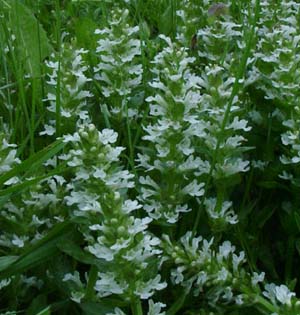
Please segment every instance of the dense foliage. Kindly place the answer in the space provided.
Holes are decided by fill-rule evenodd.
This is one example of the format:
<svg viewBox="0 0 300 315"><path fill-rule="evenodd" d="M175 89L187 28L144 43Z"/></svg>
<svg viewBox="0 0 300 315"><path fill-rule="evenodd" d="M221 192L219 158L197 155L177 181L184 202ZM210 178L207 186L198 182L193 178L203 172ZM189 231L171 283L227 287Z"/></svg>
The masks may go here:
<svg viewBox="0 0 300 315"><path fill-rule="evenodd" d="M210 0L120 0L116 1L0 0L0 207L0 314L165 315L243 314L300 315L299 285L300 225L300 4L294 1L232 0L217 3Z"/></svg>

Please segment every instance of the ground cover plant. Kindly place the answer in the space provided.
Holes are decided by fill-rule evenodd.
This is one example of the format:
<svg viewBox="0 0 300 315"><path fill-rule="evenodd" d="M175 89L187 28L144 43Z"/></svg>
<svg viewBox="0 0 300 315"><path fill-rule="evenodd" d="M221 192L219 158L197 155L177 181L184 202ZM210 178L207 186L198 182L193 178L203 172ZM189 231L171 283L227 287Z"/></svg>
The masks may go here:
<svg viewBox="0 0 300 315"><path fill-rule="evenodd" d="M300 4L294 1L234 0L219 2L208 0L118 0L114 1L0 0L0 185L0 314L168 315L241 314L300 315L299 259L300 251L300 51Z"/></svg>

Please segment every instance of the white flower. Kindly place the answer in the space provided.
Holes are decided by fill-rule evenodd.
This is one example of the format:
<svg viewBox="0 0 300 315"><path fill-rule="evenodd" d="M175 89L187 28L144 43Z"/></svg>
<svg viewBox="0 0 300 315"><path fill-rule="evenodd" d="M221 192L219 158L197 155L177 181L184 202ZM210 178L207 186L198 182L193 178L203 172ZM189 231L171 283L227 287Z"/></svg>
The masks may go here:
<svg viewBox="0 0 300 315"><path fill-rule="evenodd" d="M114 257L114 251L110 248L101 245L96 243L95 245L89 246L88 247L89 252L96 256L97 258L106 260L107 261L113 261Z"/></svg>
<svg viewBox="0 0 300 315"><path fill-rule="evenodd" d="M25 243L29 238L28 236L20 236L20 237L14 234L13 237L12 244L20 248L24 247Z"/></svg>
<svg viewBox="0 0 300 315"><path fill-rule="evenodd" d="M245 172L249 170L249 161L243 161L241 158L233 159L226 158L223 162L223 164L216 164L215 168L216 168L213 173L213 176L217 179L225 177L228 177L234 174L236 174L240 172Z"/></svg>
<svg viewBox="0 0 300 315"><path fill-rule="evenodd" d="M269 283L271 284L266 284L265 287L265 291L263 291L263 295L268 298L274 303L275 303L275 300L276 296L275 291L276 285L273 283Z"/></svg>
<svg viewBox="0 0 300 315"><path fill-rule="evenodd" d="M161 312L161 309L167 305L164 304L159 302L155 303L150 299L148 303L149 305L149 310L147 314L148 315L165 315L165 312Z"/></svg>
<svg viewBox="0 0 300 315"><path fill-rule="evenodd" d="M9 180L8 180L4 182L4 185L9 186L9 185L13 185L19 183L21 180L16 176L11 177Z"/></svg>
<svg viewBox="0 0 300 315"><path fill-rule="evenodd" d="M230 254L234 253L235 249L235 246L232 246L230 242L228 241L224 241L222 245L219 246L218 260L221 262L223 258L226 259L228 258Z"/></svg>
<svg viewBox="0 0 300 315"><path fill-rule="evenodd" d="M99 138L101 142L105 145L109 143L115 143L117 139L118 135L114 130L110 129L103 129L102 132L99 132Z"/></svg>
<svg viewBox="0 0 300 315"><path fill-rule="evenodd" d="M86 191L71 191L70 195L64 198L68 206L73 206L71 205L77 204L79 210L83 212L87 211L98 212L102 212L102 209L100 204L98 200L99 196L96 194L91 194Z"/></svg>
<svg viewBox="0 0 300 315"><path fill-rule="evenodd" d="M97 167L93 167L95 170L94 174L93 172L93 177L99 179L103 180L105 179L107 175L105 171L102 169Z"/></svg>
<svg viewBox="0 0 300 315"><path fill-rule="evenodd" d="M241 305L245 302L243 300L243 296L241 293L239 296L238 294L235 298L235 302L237 305Z"/></svg>
<svg viewBox="0 0 300 315"><path fill-rule="evenodd" d="M9 278L5 279L4 279L0 281L0 290L5 287L9 285L11 283L11 279Z"/></svg>
<svg viewBox="0 0 300 315"><path fill-rule="evenodd" d="M222 268L217 274L217 280L220 281L226 281L227 277L228 279L229 274L228 270L224 267L222 267Z"/></svg>
<svg viewBox="0 0 300 315"><path fill-rule="evenodd" d="M63 140L63 142L67 142L65 143L70 142L75 143L80 141L81 140L79 135L76 131L73 135L67 134L69 135L64 135Z"/></svg>
<svg viewBox="0 0 300 315"><path fill-rule="evenodd" d="M102 297L107 296L113 294L122 294L127 289L128 285L124 283L119 283L116 281L114 273L110 272L104 273L100 273L99 271L98 275L100 279L96 281L95 288L101 298Z"/></svg>
<svg viewBox="0 0 300 315"><path fill-rule="evenodd" d="M133 211L141 208L143 206L141 205L135 200L130 200L128 199L127 201L126 199L122 205L122 209L124 212L125 213L129 213Z"/></svg>
<svg viewBox="0 0 300 315"><path fill-rule="evenodd" d="M201 288L209 279L209 277L207 273L208 272L202 271L197 275L197 277L196 284Z"/></svg>
<svg viewBox="0 0 300 315"><path fill-rule="evenodd" d="M224 293L222 297L226 300L229 301L231 301L233 297L233 293L231 287L227 287L224 289Z"/></svg>
<svg viewBox="0 0 300 315"><path fill-rule="evenodd" d="M232 258L232 262L234 272L235 271L237 271L240 264L244 262L245 258L245 255L244 251L241 251L238 257L237 255L233 253Z"/></svg>
<svg viewBox="0 0 300 315"><path fill-rule="evenodd" d="M183 283L184 279L183 271L187 269L186 268L185 266L180 266L175 269L171 270L171 278L173 283L178 284Z"/></svg>
<svg viewBox="0 0 300 315"><path fill-rule="evenodd" d="M76 291L72 291L71 294L71 295L70 299L75 302L78 303L80 303L83 298L84 298L85 294L85 292Z"/></svg>
<svg viewBox="0 0 300 315"><path fill-rule="evenodd" d="M142 231L146 230L149 224L152 220L152 218L146 217L141 219L139 218L135 218L133 224L133 225L128 228L128 232L133 235L135 235Z"/></svg>
<svg viewBox="0 0 300 315"><path fill-rule="evenodd" d="M142 299L147 299L153 295L156 290L158 291L163 289L167 287L167 283L165 282L159 282L161 281L161 277L162 276L158 275L153 279L152 279L145 283L143 282L138 282L136 286L135 294L137 294Z"/></svg>
<svg viewBox="0 0 300 315"><path fill-rule="evenodd" d="M238 218L236 214L235 214L233 210L231 210L232 202L228 201L224 201L222 205L221 209L217 209L216 206L217 202L216 198L206 198L204 202L205 206L206 206L206 210L211 218L215 220L220 219L224 219L227 223L231 224L235 224L238 222Z"/></svg>
<svg viewBox="0 0 300 315"><path fill-rule="evenodd" d="M38 134L41 135L48 135L50 136L55 134L56 130L56 128L50 125L46 124L44 124L44 131L42 131Z"/></svg>
<svg viewBox="0 0 300 315"><path fill-rule="evenodd" d="M194 149L191 144L191 140L189 138L185 137L177 146L178 150L182 152L183 154L188 156L193 153L194 153Z"/></svg>
<svg viewBox="0 0 300 315"><path fill-rule="evenodd" d="M203 195L204 193L204 189L201 189L204 187L204 183L202 183L198 184L196 179L194 179L191 183L184 187L182 191L184 192L182 193L189 194L191 196L196 196L198 197Z"/></svg>
<svg viewBox="0 0 300 315"><path fill-rule="evenodd" d="M276 299L283 304L290 305L291 305L291 298L296 295L295 293L290 291L287 286L283 285L280 285L275 287L275 291Z"/></svg>
<svg viewBox="0 0 300 315"><path fill-rule="evenodd" d="M251 277L251 282L253 286L257 285L259 282L263 282L264 281L265 273L266 272L261 272L259 275L257 272L253 272L252 279Z"/></svg>
<svg viewBox="0 0 300 315"><path fill-rule="evenodd" d="M74 282L78 287L83 287L83 285L80 279L80 276L78 271L75 271L74 274L69 273L65 274L62 280L63 281L65 282L70 281Z"/></svg>

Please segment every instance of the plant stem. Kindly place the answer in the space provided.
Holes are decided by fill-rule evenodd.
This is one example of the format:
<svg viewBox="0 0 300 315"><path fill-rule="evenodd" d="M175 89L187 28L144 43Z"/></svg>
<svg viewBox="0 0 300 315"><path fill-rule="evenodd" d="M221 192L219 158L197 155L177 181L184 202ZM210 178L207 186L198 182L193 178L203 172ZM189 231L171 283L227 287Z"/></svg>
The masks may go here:
<svg viewBox="0 0 300 315"><path fill-rule="evenodd" d="M96 266L91 266L89 273L89 276L87 285L86 289L85 298L87 301L91 299L93 297L94 293L95 292L94 287L96 283L98 275L98 270Z"/></svg>
<svg viewBox="0 0 300 315"><path fill-rule="evenodd" d="M131 304L132 312L133 315L143 315L142 307L141 302L140 300L135 298L136 299L133 299Z"/></svg>

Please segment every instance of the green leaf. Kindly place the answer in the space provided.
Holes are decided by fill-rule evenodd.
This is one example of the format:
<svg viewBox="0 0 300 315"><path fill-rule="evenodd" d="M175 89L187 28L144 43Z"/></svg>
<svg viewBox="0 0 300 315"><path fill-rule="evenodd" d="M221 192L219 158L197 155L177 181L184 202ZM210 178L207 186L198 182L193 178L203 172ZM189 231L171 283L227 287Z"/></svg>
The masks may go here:
<svg viewBox="0 0 300 315"><path fill-rule="evenodd" d="M113 312L115 306L110 306L106 305L103 303L95 303L89 302L91 303L86 303L80 304L80 306L82 310L84 315L105 315L110 312Z"/></svg>
<svg viewBox="0 0 300 315"><path fill-rule="evenodd" d="M47 296L44 294L40 294L34 298L26 312L26 315L36 315L40 312L45 310L45 306L47 305ZM48 306L46 309L49 308Z"/></svg>
<svg viewBox="0 0 300 315"><path fill-rule="evenodd" d="M296 212L294 212L294 216L296 225L298 229L299 232L300 230L300 217L298 213Z"/></svg>
<svg viewBox="0 0 300 315"><path fill-rule="evenodd" d="M17 165L12 169L1 176L0 177L0 185L3 185L6 181L15 176L18 175L23 172L29 174L29 172L37 169L41 164L49 159L58 153L58 152L67 144L62 142L62 140L58 140L53 143L47 147L36 153L26 160L21 163Z"/></svg>
<svg viewBox="0 0 300 315"><path fill-rule="evenodd" d="M165 11L162 15L159 21L159 28L160 32L166 35L168 35L171 33L173 25L173 22L172 7L169 5Z"/></svg>
<svg viewBox="0 0 300 315"><path fill-rule="evenodd" d="M41 64L46 57L50 55L51 49L46 33L29 8L24 5L21 1L13 0L6 0L9 5L8 10L7 28L8 26L16 36L16 44L19 51L19 57L22 56L24 60L19 60L19 62L25 65L25 70L33 77L41 77Z"/></svg>
<svg viewBox="0 0 300 315"><path fill-rule="evenodd" d="M90 265L96 265L99 260L89 253L85 251L79 246L76 243L69 239L65 239L57 245L60 250L66 254L72 257L79 262Z"/></svg>
<svg viewBox="0 0 300 315"><path fill-rule="evenodd" d="M19 274L27 270L35 267L48 260L52 259L58 252L57 244L62 237L67 238L71 235L73 231L73 226L67 221L62 223L57 224L46 236L34 245L29 248L17 259L5 268L2 269L0 273L0 279L6 278L16 274Z"/></svg>
<svg viewBox="0 0 300 315"><path fill-rule="evenodd" d="M1 271L7 268L16 261L19 257L20 256L4 256L0 257L0 271Z"/></svg>
<svg viewBox="0 0 300 315"><path fill-rule="evenodd" d="M48 307L38 313L35 315L51 315L50 307Z"/></svg>
<svg viewBox="0 0 300 315"><path fill-rule="evenodd" d="M253 220L253 226L255 226L261 229L272 216L274 213L276 209L276 207L269 207L267 206L265 207L259 211Z"/></svg>
<svg viewBox="0 0 300 315"><path fill-rule="evenodd" d="M0 206L5 203L7 199L5 197L15 193L19 193L25 189L40 182L40 181L52 176L55 175L59 174L67 170L65 169L67 168L57 168L41 176L36 177L33 179L24 181L22 183L11 186L6 189L2 190L0 190L0 197L4 199L0 199Z"/></svg>
<svg viewBox="0 0 300 315"><path fill-rule="evenodd" d="M74 24L76 38L78 42L78 46L81 47L85 47L93 51L96 49L96 42L94 34L94 30L97 28L97 24L91 19L86 17L82 17L82 18L75 19Z"/></svg>
<svg viewBox="0 0 300 315"><path fill-rule="evenodd" d="M273 189L281 186L275 181L271 181L271 180L269 181L261 181L257 183L258 186L268 189Z"/></svg>

